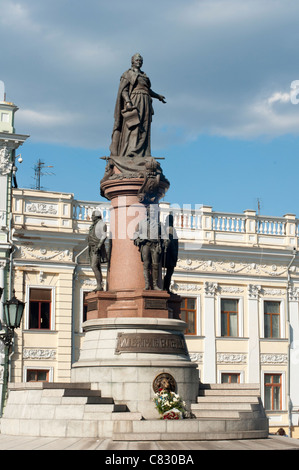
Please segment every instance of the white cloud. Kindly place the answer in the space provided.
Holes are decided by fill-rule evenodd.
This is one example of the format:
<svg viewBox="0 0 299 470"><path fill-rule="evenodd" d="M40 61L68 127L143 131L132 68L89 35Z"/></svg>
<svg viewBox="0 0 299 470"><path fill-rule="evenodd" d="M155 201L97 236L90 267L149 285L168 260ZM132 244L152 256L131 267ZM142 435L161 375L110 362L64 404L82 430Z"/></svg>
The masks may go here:
<svg viewBox="0 0 299 470"><path fill-rule="evenodd" d="M269 0L192 0L185 2L178 0L162 0L159 4L159 13L149 8L145 0L87 0L83 3L57 0L6 0L0 19L0 40L3 45L1 78L5 82L8 100L16 102L20 109L17 116L18 131L31 134L33 140L56 141L71 145L109 146L115 100L120 76L130 65L130 56L138 50L144 57L144 70L151 78L154 90L166 95L167 105L153 104L155 108L153 142L172 140L175 132L181 139L191 140L202 133L253 138L265 134L272 136L290 132L299 133L297 118L299 108L290 104L290 82L297 78L296 45L299 40L298 25L299 3L288 0L275 0L269 4ZM143 13L143 2L147 13ZM163 130L163 136L156 135Z"/></svg>
<svg viewBox="0 0 299 470"><path fill-rule="evenodd" d="M12 0L6 0L5 5L2 6L1 10L0 23L3 28L12 30L13 32L22 30L24 35L24 32L32 34L36 33L41 31L41 25L34 21L30 13L29 8L20 2L10 1Z"/></svg>
<svg viewBox="0 0 299 470"><path fill-rule="evenodd" d="M20 109L18 113L18 120L21 125L25 125L43 128L43 127L54 126L69 125L73 123L78 119L78 115L71 113L64 113L59 110L50 112L46 112L38 111L27 109Z"/></svg>
<svg viewBox="0 0 299 470"><path fill-rule="evenodd" d="M268 100L267 101L269 105L273 105L272 104L277 102L282 103L286 103L290 102L291 98L291 93L275 92L268 98Z"/></svg>

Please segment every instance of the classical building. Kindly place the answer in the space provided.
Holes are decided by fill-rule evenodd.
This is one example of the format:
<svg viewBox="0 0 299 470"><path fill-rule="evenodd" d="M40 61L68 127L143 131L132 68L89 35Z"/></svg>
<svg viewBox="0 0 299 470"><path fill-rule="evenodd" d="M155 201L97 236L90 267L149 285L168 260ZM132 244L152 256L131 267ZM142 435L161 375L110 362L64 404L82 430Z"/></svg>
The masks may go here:
<svg viewBox="0 0 299 470"><path fill-rule="evenodd" d="M15 113L18 109L15 104L5 101L5 95L0 97L0 295L0 319L0 326L3 319L3 302L12 297L12 288L11 277L12 273L10 267L11 265L10 260L12 256L11 227L11 195L12 187L17 186L16 179L16 165L15 161L16 155L16 149L23 144L28 137L27 135L20 135L15 133L14 124L14 117ZM0 369L0 396L2 395L3 373L3 368L1 364ZM0 341L0 362L3 363L3 345Z"/></svg>
<svg viewBox="0 0 299 470"><path fill-rule="evenodd" d="M207 206L193 208L171 208L163 202L160 206L162 223L172 209L174 216L174 223L179 239L179 257L172 281L172 291L182 297L181 317L187 323L186 338L191 359L197 363L200 380L205 383L260 383L262 398L269 418L270 432L282 427L293 437L299 437L299 354L299 288L298 221L294 215L288 214L283 217L264 217L249 209L240 214L217 213ZM96 282L88 261L87 237L93 210L98 208L109 227L109 203L76 201L71 194L22 189L13 189L13 256L11 265L17 298L26 302L22 329L18 330L11 380L16 382L43 381L69 382L72 364L77 360L83 336L82 324L86 318L85 294L95 288ZM103 265L104 279L107 267Z"/></svg>
<svg viewBox="0 0 299 470"><path fill-rule="evenodd" d="M10 238L11 234L11 188L16 185L16 173L15 152L18 147L24 143L28 136L16 134L14 127L14 118L15 112L19 109L13 103L5 101L0 101L0 287L4 288L4 294L1 301L9 294L6 291L7 282L5 271L9 261L11 244ZM0 306L0 317L2 320L2 303Z"/></svg>

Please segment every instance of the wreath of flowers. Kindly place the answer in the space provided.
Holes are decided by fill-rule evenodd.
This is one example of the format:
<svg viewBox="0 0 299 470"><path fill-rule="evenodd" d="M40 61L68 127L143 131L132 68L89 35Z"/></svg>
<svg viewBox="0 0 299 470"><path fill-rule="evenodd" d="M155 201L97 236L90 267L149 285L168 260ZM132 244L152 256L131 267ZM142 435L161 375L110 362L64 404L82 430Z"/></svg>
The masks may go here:
<svg viewBox="0 0 299 470"><path fill-rule="evenodd" d="M180 419L184 418L185 408L186 404L179 395L169 390L164 389L160 388L157 393L155 393L153 400L160 415L161 415L161 419Z"/></svg>

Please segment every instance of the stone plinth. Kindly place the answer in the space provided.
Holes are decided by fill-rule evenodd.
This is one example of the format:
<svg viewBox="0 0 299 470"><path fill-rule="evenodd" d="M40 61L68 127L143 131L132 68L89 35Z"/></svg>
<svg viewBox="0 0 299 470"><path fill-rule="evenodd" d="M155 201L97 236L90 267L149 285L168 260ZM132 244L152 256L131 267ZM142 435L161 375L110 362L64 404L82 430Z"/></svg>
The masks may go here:
<svg viewBox="0 0 299 470"><path fill-rule="evenodd" d="M140 411L145 419L157 419L157 413L152 400L154 396L153 382L158 375L162 373L170 374L176 382L176 389L189 406L196 401L199 378L196 364L191 362L183 334L186 324L180 320L157 318L104 318L89 320L84 323L85 336L78 361L72 367L72 382L92 382L92 387L101 390L103 396L111 396L117 404L126 404L131 412Z"/></svg>
<svg viewBox="0 0 299 470"><path fill-rule="evenodd" d="M143 317L166 318L172 317L173 306L173 302L170 295L165 291L161 291L137 289L126 289L115 292L109 291L103 291L91 292L86 296L87 306L87 320L99 318Z"/></svg>

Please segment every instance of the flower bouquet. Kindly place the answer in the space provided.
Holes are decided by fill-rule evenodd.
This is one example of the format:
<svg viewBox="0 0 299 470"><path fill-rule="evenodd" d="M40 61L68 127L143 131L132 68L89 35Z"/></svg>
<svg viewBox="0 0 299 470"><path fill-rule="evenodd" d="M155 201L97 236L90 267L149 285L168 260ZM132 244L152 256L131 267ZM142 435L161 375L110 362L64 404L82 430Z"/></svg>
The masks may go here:
<svg viewBox="0 0 299 470"><path fill-rule="evenodd" d="M161 415L161 419L182 419L184 416L185 408L186 404L179 395L171 391L164 389L160 388L155 395L153 400L160 415Z"/></svg>

